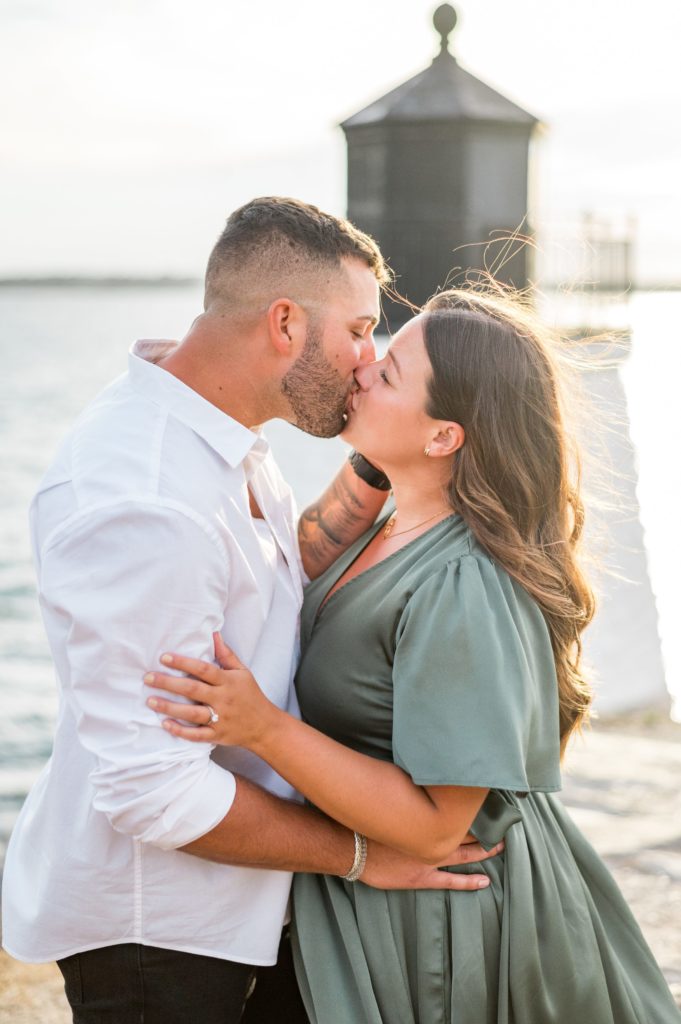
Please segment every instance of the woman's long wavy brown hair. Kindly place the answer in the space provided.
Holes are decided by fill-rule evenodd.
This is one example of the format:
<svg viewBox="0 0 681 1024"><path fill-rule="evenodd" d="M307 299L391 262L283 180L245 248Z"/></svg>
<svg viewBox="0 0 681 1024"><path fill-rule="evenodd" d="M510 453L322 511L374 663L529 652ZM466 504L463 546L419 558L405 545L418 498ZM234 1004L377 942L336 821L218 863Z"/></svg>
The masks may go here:
<svg viewBox="0 0 681 1024"><path fill-rule="evenodd" d="M428 415L462 424L467 440L454 456L448 499L489 554L531 595L543 612L550 634L558 678L561 752L573 731L588 718L592 690L581 671L581 633L595 615L594 595L579 565L578 550L584 522L584 508L580 492L581 469L577 445L566 425L564 373L551 336L520 298L510 296L502 287L491 284L483 289L449 290L435 295L424 307L424 340L433 371L429 384Z"/></svg>

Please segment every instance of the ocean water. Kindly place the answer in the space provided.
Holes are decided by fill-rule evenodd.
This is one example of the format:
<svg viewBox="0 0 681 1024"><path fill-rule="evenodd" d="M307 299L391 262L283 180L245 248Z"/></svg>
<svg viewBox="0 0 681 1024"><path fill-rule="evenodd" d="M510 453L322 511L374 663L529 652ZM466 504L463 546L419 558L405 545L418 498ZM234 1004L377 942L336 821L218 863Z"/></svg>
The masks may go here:
<svg viewBox="0 0 681 1024"><path fill-rule="evenodd" d="M36 599L27 525L27 507L40 478L72 420L97 391L125 369L127 349L137 337L180 337L200 309L200 287L188 285L162 288L84 288L32 287L0 289L0 354L2 370L0 413L0 842L0 856L19 807L50 752L56 700L53 670ZM639 482L638 495L670 689L681 699L681 657L675 644L680 603L677 594L681 567L677 541L681 472L678 420L681 373L681 293L633 295L624 314L633 328L631 355L621 370L627 396L631 432L637 451ZM276 456L301 505L312 499L337 470L347 450L343 442L313 440L287 425L276 421L266 430Z"/></svg>

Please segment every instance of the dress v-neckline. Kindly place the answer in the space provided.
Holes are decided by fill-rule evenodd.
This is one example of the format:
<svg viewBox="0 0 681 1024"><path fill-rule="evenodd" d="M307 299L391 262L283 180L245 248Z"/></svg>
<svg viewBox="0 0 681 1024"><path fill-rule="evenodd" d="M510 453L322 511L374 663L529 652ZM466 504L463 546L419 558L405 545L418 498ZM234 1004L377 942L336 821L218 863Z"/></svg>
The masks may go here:
<svg viewBox="0 0 681 1024"><path fill-rule="evenodd" d="M339 594L344 591L355 582L363 578L368 574L391 561L414 544L432 531L458 517L458 513L453 513L446 517L393 552L361 571L334 590L338 581L349 568L354 564L385 525L392 514L390 513L377 523L376 527L359 549L355 553L352 547L345 552L346 557L348 553L353 552L352 557L346 562L344 556L338 559L334 566L343 560L343 565L326 592L316 610L313 622L312 629L316 627L329 603Z"/></svg>

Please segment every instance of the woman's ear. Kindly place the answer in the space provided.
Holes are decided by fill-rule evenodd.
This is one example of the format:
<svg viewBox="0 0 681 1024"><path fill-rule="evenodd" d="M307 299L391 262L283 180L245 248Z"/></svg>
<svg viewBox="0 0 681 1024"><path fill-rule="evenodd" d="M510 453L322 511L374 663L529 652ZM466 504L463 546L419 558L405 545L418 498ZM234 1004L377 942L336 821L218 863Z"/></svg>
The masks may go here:
<svg viewBox="0 0 681 1024"><path fill-rule="evenodd" d="M443 422L439 424L439 430L432 437L427 447L429 456L434 457L445 457L453 454L462 447L465 442L465 433L464 429L460 424L453 422Z"/></svg>
<svg viewBox="0 0 681 1024"><path fill-rule="evenodd" d="M299 304L287 298L281 298L273 302L267 311L266 318L270 343L278 354L288 359L296 359L302 350L306 336L306 327L307 319L303 309Z"/></svg>

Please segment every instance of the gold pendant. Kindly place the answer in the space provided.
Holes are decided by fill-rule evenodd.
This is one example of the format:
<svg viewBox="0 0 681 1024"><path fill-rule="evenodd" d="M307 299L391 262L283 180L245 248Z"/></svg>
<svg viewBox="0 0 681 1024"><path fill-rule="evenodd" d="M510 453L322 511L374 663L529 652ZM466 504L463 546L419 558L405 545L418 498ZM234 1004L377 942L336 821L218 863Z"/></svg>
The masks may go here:
<svg viewBox="0 0 681 1024"><path fill-rule="evenodd" d="M383 534L384 539L387 539L390 535L394 527L396 520L396 514L393 514L386 525L384 529Z"/></svg>

